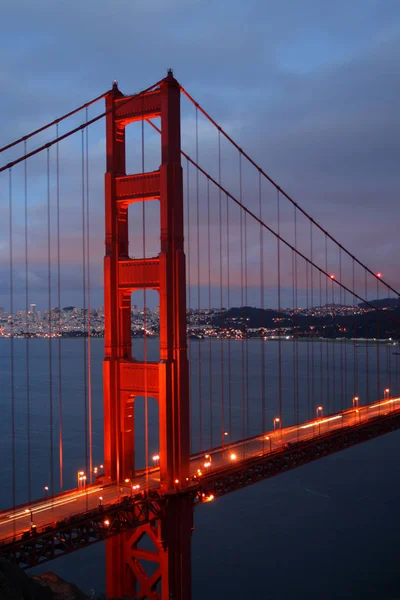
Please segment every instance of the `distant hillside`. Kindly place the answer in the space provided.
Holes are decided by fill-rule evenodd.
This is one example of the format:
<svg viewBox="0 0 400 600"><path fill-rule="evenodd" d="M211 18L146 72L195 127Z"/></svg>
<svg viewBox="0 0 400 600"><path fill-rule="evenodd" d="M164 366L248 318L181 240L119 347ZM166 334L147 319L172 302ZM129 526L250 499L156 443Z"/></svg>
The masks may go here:
<svg viewBox="0 0 400 600"><path fill-rule="evenodd" d="M400 299L398 298L382 298L384 299L380 299L370 300L369 303L378 308L400 308ZM366 308L369 306L365 303L359 303L358 306L362 308Z"/></svg>
<svg viewBox="0 0 400 600"><path fill-rule="evenodd" d="M256 329L262 327L269 329L275 329L279 327L285 330L285 334L293 334L298 336L336 338L340 337L351 338L391 338L400 339L400 307L393 307L387 312L370 311L366 313L357 315L325 315L321 316L301 315L289 315L285 310L280 313L275 310L250 307L237 307L226 310L219 315L215 315L212 321L213 325L218 328L229 328L238 329L244 332L250 329Z"/></svg>

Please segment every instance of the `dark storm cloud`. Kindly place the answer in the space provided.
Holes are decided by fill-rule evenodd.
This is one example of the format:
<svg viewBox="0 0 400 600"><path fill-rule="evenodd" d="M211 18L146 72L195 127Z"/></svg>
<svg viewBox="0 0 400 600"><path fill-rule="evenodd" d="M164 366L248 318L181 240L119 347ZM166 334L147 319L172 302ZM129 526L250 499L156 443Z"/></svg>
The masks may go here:
<svg viewBox="0 0 400 600"><path fill-rule="evenodd" d="M330 231L371 266L383 271L394 284L400 284L396 263L400 245L395 224L400 218L398 163L400 156L397 103L400 91L396 61L400 48L400 8L397 0L322 3L318 0L268 2L255 0L245 3L237 1L151 0L133 2L129 0L56 3L46 0L34 3L25 0L2 7L2 31L0 81L3 91L0 102L3 117L1 142L7 142L108 89L115 77L125 93L138 91L165 75L167 67L173 67L177 78L245 150L259 162L271 176ZM91 171L95 263L101 264L103 236L103 208L104 132L100 126L90 140L96 152ZM64 201L71 205L79 201L79 142L65 153ZM207 127L201 127L200 157L205 165L215 170L216 138ZM66 212L63 217L64 236L78 262L79 217ZM183 103L183 139L193 154L194 145L194 112ZM229 167L229 152L223 169L224 183L237 195L237 163ZM249 174L246 199L251 204L258 191ZM266 188L266 212L271 223L276 222L269 193ZM0 244L6 248L6 223L0 223ZM290 229L290 212L282 211L282 218ZM37 193L37 211L46 209ZM257 248L249 248L249 256L257 255Z"/></svg>

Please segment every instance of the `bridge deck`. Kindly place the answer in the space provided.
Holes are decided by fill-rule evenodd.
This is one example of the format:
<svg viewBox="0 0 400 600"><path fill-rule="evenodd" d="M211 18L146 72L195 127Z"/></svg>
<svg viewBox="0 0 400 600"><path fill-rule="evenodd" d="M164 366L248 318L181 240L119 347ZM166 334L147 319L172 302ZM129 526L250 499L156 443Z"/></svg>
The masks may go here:
<svg viewBox="0 0 400 600"><path fill-rule="evenodd" d="M196 454L191 457L191 476L179 493L191 493L195 502L212 499L213 495L221 495L304 463L357 442L390 431L390 421L397 421L393 429L400 426L400 398L390 398L366 405L357 407L311 421L273 431ZM163 496L159 488L159 471L155 467L147 472L141 471L130 483L87 486L86 490L73 489L48 499L41 500L0 512L0 552L14 557L18 554L18 562L30 566L57 556L54 543L56 539L55 532L71 532L71 527L76 529L75 538L80 543L74 544L70 535L70 542L60 554L74 550L134 526L147 518L157 518L161 513ZM38 540L50 537L52 541L52 550L44 554L42 560L34 554L25 559L27 545L33 549ZM363 432L369 435L349 443L343 443L351 432ZM340 438L339 444L329 449L329 442ZM84 522L86 533L81 540L79 531ZM30 528L32 521L36 527L36 536L31 535ZM315 456L315 448L321 448L326 449ZM304 454L305 458L299 462L299 450ZM116 524L113 530L113 515L116 515ZM389 427L381 427L382 423L389 423ZM287 464L290 456L294 464ZM280 459L285 459L286 463L279 464ZM313 454L307 453L308 448L312 449ZM131 490L131 485L141 487ZM376 432L370 433L375 426ZM128 516L133 513L133 520ZM24 547L25 553L20 551Z"/></svg>

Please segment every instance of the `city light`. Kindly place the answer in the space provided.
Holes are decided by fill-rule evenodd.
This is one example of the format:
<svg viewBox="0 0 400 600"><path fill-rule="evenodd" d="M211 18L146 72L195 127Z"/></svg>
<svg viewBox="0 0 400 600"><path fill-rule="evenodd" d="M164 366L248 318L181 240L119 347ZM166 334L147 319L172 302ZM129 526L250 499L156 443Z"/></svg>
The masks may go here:
<svg viewBox="0 0 400 600"><path fill-rule="evenodd" d="M230 455L230 459L233 461L235 461L237 459L237 455L235 453L231 453Z"/></svg>

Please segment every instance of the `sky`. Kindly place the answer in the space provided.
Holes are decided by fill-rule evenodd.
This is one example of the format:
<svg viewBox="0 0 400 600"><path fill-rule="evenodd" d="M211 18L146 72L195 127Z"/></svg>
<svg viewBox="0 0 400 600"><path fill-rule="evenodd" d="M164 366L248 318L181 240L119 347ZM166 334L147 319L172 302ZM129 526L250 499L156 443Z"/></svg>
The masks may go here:
<svg viewBox="0 0 400 600"><path fill-rule="evenodd" d="M92 0L64 2L22 0L2 6L0 46L1 121L0 138L1 146L108 90L115 78L124 93L134 93L161 79L171 67L176 78L250 156L342 244L395 287L400 287L398 264L399 249L400 135L398 58L400 54L400 5L398 0L338 0L334 3L318 0L240 1L216 0ZM63 144L61 152L62 305L82 305L81 236L80 203L82 191L80 137ZM29 162L29 261L28 268L29 300L44 309L47 301L46 155ZM89 133L90 161L90 234L92 301L95 306L102 304L104 130L98 125ZM23 168L13 171L13 280L15 308L23 308L25 277L23 221ZM0 176L0 305L9 306L9 182L7 173ZM260 241L257 226L248 230L249 288L247 302L260 305L259 259ZM199 118L200 162L216 175L217 137L203 118ZM50 153L51 237L51 305L57 305L55 258L55 153ZM275 241L264 238L266 305L277 306L276 277L268 271L269 255L276 261ZM238 255L238 220L231 228L231 303L240 302ZM239 197L237 155L224 146L222 183ZM182 141L193 157L195 152L195 111L182 101ZM282 305L291 305L293 272L290 253L282 256ZM244 165L244 201L256 205L258 176ZM146 133L146 169L158 167L157 133ZM128 154L130 172L140 168L140 131L132 132ZM157 253L157 218L153 208L147 208L147 219L154 215L153 225L149 225L146 255ZM190 170L191 230L195 241L197 176ZM201 250L200 304L207 304L207 262ZM291 208L281 205L281 231L291 237L293 228ZM266 218L276 228L277 220L271 192L266 185ZM211 267L212 304L219 302L217 268ZM205 184L200 180L200 223L205 224ZM196 269L192 270L191 306L199 300ZM322 240L314 236L314 258L324 263ZM299 223L299 244L308 247L307 225ZM138 236L131 240L132 255L140 256L141 241ZM218 239L217 211L212 219L212 245ZM19 155L21 148L1 156L0 166ZM307 302L304 285L299 284L299 303ZM330 268L338 272L337 255L332 254ZM351 265L344 266L347 283L351 284ZM196 246L191 251L192 268L196 267ZM132 208L132 227L141 220ZM228 301L225 271L223 304ZM102 104L90 111L90 117L104 108ZM40 139L47 142L54 131ZM215 207L219 196L213 190Z"/></svg>

